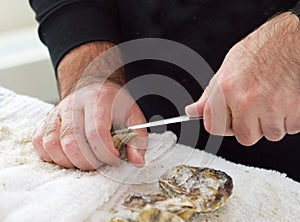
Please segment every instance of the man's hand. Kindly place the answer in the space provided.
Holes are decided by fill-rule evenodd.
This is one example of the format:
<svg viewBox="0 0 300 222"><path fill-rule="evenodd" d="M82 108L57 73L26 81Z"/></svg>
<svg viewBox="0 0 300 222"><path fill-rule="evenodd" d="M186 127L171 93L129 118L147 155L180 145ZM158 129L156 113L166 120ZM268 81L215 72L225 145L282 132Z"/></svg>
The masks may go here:
<svg viewBox="0 0 300 222"><path fill-rule="evenodd" d="M121 69L110 75L104 75L110 72L110 64L112 64L120 58L109 57L115 61L107 61L98 60L95 65L95 75L83 75L83 70L100 54L112 46L110 43L90 43L70 52L61 62L58 71L58 76L62 100L48 115L45 121L38 127L33 136L32 142L35 148L42 159L48 162L54 162L61 166L68 168L76 167L85 170L93 170L99 168L102 164L118 165L120 161L119 156L119 152L115 149L110 132L112 126L119 127L146 122L143 114L126 89L121 87L123 83L123 74ZM143 166L144 162L144 156L147 144L146 137L148 133L144 130L137 130L137 137L130 142L126 148L128 160L137 166Z"/></svg>
<svg viewBox="0 0 300 222"><path fill-rule="evenodd" d="M300 132L300 25L298 17L290 13L284 13L267 22L233 47L227 55L222 65L199 100L186 108L187 114L193 116L203 115L205 128L208 132L218 135L234 135L241 144L248 146L255 144L263 136L272 141L277 141L283 138L286 133L293 134Z"/></svg>

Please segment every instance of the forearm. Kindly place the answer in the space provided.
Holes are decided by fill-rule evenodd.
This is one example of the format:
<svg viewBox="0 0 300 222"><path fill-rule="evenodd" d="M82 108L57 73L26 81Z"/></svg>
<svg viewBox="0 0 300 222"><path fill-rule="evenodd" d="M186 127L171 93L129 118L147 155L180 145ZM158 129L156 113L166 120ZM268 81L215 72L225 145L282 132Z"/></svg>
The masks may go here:
<svg viewBox="0 0 300 222"><path fill-rule="evenodd" d="M241 47L244 52L243 56L249 58L244 60L248 62L248 64L243 64L248 67L251 66L257 67L257 72L261 74L257 76L259 81L262 78L268 78L270 83L280 85L280 79L276 79L272 73L279 71L286 74L285 76L289 78L291 81L289 85L292 87L297 87L300 93L299 87L300 83L300 22L298 17L290 12L285 12L271 19L245 38L242 42L244 44L237 44L237 47ZM274 65L275 61L277 65Z"/></svg>
<svg viewBox="0 0 300 222"><path fill-rule="evenodd" d="M80 46L72 50L67 54L62 59L58 66L57 73L57 77L61 99L65 98L68 95L74 91L77 87L81 87L95 83L104 79L109 79L120 84L124 84L124 73L123 69L119 69L112 73L113 66L120 62L122 56L114 50L114 53L110 53L110 55L103 58L99 58L101 54L110 48L114 46L114 44L109 42L92 42ZM85 72L88 66L89 71ZM89 67L92 63L93 67Z"/></svg>
<svg viewBox="0 0 300 222"><path fill-rule="evenodd" d="M234 135L241 144L249 146L254 144L263 136L272 141L279 141L286 133L291 134L295 134L299 132L300 128L300 61L300 23L298 17L290 12L286 12L279 15L268 21L234 46L228 53L225 58L222 65L212 80L199 101L191 106L187 107L187 113L192 116L198 116L202 114L206 130L212 134L221 135Z"/></svg>

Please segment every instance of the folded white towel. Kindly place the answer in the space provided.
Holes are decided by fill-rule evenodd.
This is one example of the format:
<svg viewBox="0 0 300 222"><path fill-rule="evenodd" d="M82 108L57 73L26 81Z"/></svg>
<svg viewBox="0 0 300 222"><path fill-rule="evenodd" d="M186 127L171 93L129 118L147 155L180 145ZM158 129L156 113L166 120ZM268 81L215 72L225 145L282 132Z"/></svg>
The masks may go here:
<svg viewBox="0 0 300 222"><path fill-rule="evenodd" d="M197 166L207 166L227 172L234 179L234 186L232 198L221 208L214 213L200 215L196 221L298 221L300 213L300 184L277 172L235 164L210 154L182 145L175 143L176 137L171 131L160 135L152 133L149 138L149 149L146 156L146 166L142 169L138 169L124 162L119 168L109 167L103 167L100 171L92 172L84 172L73 169L69 170L61 168L55 165L42 162L36 154L31 144L31 135L36 126L53 106L30 97L18 95L0 87L0 221L31 221L80 221L107 221L113 215L126 215L131 214L120 205L127 194L136 192L147 193L158 191L157 178L167 169L178 164L189 164Z"/></svg>

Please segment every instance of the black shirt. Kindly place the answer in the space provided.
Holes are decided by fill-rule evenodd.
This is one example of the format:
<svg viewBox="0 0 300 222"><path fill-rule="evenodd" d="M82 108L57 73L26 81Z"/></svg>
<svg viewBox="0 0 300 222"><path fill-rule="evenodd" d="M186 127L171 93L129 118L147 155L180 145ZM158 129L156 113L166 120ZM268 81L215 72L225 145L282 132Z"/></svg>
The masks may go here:
<svg viewBox="0 0 300 222"><path fill-rule="evenodd" d="M248 0L242 1L236 0L126 0L41 0L31 0L30 3L35 11L40 24L39 33L41 40L48 46L54 67L56 68L61 58L70 50L79 45L93 41L110 41L114 43L120 43L130 40L142 38L163 38L178 42L196 51L208 62L214 72L218 70L226 54L231 47L276 14L287 10L296 4L297 0ZM300 134L292 136L286 136L281 142L273 143L263 139L251 148L246 148L241 145L232 137L224 139L218 154L230 160L251 165L279 170L300 181L299 165L300 161ZM141 75L152 73L162 74L175 80L187 90L195 101L202 94L202 89L189 74L174 65L165 62L150 60L134 62L126 66L126 76L129 81ZM160 96L149 95L137 100L148 120L154 115L159 115L165 117L175 116L182 113L186 104L182 104L179 111L167 99ZM205 147L209 135L202 129L200 137L197 147ZM168 127L179 135L181 128L177 125L172 125ZM134 97L138 89L130 88ZM189 140L179 142L189 144Z"/></svg>

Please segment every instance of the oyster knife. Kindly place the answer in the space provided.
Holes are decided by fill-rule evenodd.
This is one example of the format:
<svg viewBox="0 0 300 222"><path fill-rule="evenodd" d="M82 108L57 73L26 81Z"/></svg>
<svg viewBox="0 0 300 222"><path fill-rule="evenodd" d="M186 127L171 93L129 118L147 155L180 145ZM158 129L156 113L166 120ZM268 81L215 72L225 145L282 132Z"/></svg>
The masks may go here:
<svg viewBox="0 0 300 222"><path fill-rule="evenodd" d="M202 119L202 116L198 117L190 117L186 115L182 115L184 116L180 116L166 119L155 121L150 122L146 123L129 126L127 129L133 130L138 129L152 127L156 126L165 125L169 124L182 122L189 121L197 120Z"/></svg>

